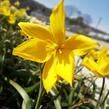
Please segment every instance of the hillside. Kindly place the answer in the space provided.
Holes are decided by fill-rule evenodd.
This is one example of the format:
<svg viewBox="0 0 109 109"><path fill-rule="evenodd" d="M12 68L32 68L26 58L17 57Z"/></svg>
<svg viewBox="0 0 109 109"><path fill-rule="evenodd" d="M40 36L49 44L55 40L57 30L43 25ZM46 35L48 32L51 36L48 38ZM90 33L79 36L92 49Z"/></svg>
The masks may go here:
<svg viewBox="0 0 109 109"><path fill-rule="evenodd" d="M107 42L107 38L109 42L109 37L108 39L109 34L103 31L90 26L86 24L84 24L83 19L84 18L79 17L75 19L67 18L66 22L67 30L72 32L77 33L85 34L90 36L101 40L106 40ZM28 11L28 15L29 14L38 18L38 19L43 21L47 23L45 24L49 24L49 18L51 11L51 9L50 9L36 1L32 0L19 0L21 4L21 7L28 7L31 9ZM12 2L12 3L16 1L17 0L11 0ZM105 37L102 37L103 36Z"/></svg>

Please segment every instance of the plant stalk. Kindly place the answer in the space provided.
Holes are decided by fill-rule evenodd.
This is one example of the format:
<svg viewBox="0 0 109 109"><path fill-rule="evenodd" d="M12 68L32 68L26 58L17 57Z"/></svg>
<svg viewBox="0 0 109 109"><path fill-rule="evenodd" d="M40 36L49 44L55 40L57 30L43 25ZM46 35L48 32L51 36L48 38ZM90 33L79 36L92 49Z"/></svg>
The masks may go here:
<svg viewBox="0 0 109 109"><path fill-rule="evenodd" d="M41 100L43 93L43 89L42 80L41 71L42 73L41 65L39 65L40 69L40 86L38 96L35 107L35 109L39 109L40 107Z"/></svg>
<svg viewBox="0 0 109 109"><path fill-rule="evenodd" d="M95 109L99 109L99 108L101 101L102 96L105 84L105 78L103 78L102 86L99 97L97 103L95 107Z"/></svg>

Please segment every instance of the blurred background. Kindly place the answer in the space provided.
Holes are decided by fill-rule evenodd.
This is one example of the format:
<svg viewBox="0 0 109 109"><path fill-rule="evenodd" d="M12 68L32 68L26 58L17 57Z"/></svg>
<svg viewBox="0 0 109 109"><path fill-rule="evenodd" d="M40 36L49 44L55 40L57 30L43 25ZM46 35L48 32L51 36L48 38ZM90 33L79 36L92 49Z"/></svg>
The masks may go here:
<svg viewBox="0 0 109 109"><path fill-rule="evenodd" d="M86 34L93 37L100 39L109 40L109 21L108 23L109 17L108 13L109 7L108 8L109 1L107 0L103 1L95 0L89 0L85 1L81 0L65 0L65 9L67 20L66 19L67 23L66 21L67 30L78 33L81 33ZM49 16L51 12L51 9L57 4L59 0L26 0L26 2L23 0L21 0L21 4L23 8L24 7L29 6L30 8L29 14L36 17L41 20L45 22L47 25L49 22ZM15 0L11 0L13 1Z"/></svg>
<svg viewBox="0 0 109 109"><path fill-rule="evenodd" d="M107 43L106 42L109 42L109 21L109 15L107 14L109 9L108 5L109 3L109 1L107 0L103 1L95 0L89 0L85 1L81 0L65 0L65 4L66 22L66 29L71 32L84 34L90 37L92 37L98 40L99 40L100 43L107 46L109 49L109 44ZM51 11L52 8L57 4L59 0L26 0L26 3L25 0L20 0L21 4L21 7L28 7L31 9L28 12L28 14L35 17L39 20L46 24L49 24L49 18ZM11 0L13 2L17 0ZM104 42L105 41L105 44Z"/></svg>

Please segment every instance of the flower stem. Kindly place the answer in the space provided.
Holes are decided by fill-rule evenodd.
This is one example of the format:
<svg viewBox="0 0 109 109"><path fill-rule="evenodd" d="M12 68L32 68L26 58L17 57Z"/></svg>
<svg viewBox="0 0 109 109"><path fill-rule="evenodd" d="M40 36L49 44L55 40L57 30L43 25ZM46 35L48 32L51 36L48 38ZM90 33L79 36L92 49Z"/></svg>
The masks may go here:
<svg viewBox="0 0 109 109"><path fill-rule="evenodd" d="M102 86L98 100L96 105L95 109L99 109L100 104L102 95L103 93L104 88L105 84L105 78L103 78Z"/></svg>
<svg viewBox="0 0 109 109"><path fill-rule="evenodd" d="M43 94L43 90L42 79L40 75L40 86L38 96L36 104L35 109L39 109L40 107L41 99ZM41 65L39 66L40 68L40 72L42 72Z"/></svg>
<svg viewBox="0 0 109 109"><path fill-rule="evenodd" d="M101 107L101 109L103 109L105 105L105 103L109 94L109 91L108 91L101 104L102 104Z"/></svg>
<svg viewBox="0 0 109 109"><path fill-rule="evenodd" d="M68 109L72 109L72 107L71 106L74 94L74 91L73 86L70 90L69 99L68 98L69 105Z"/></svg>
<svg viewBox="0 0 109 109"><path fill-rule="evenodd" d="M108 91L102 103L103 104L104 104L109 94L109 91Z"/></svg>

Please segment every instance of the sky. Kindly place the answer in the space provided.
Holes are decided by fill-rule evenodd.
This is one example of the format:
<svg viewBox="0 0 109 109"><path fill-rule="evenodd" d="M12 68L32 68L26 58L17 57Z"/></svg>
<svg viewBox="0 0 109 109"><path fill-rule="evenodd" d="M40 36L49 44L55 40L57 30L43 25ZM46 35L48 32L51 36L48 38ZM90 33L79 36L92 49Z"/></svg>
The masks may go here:
<svg viewBox="0 0 109 109"><path fill-rule="evenodd" d="M100 18L101 20L101 21L99 25L98 24L97 28L105 31L109 33L109 12L108 14L109 10L109 0L65 0L65 5L72 5L77 7L81 12L86 14L86 13L90 15L92 17L93 21L93 24L92 22L91 26L96 27L96 26L98 22ZM52 8L61 0L35 0L41 3L50 8Z"/></svg>

